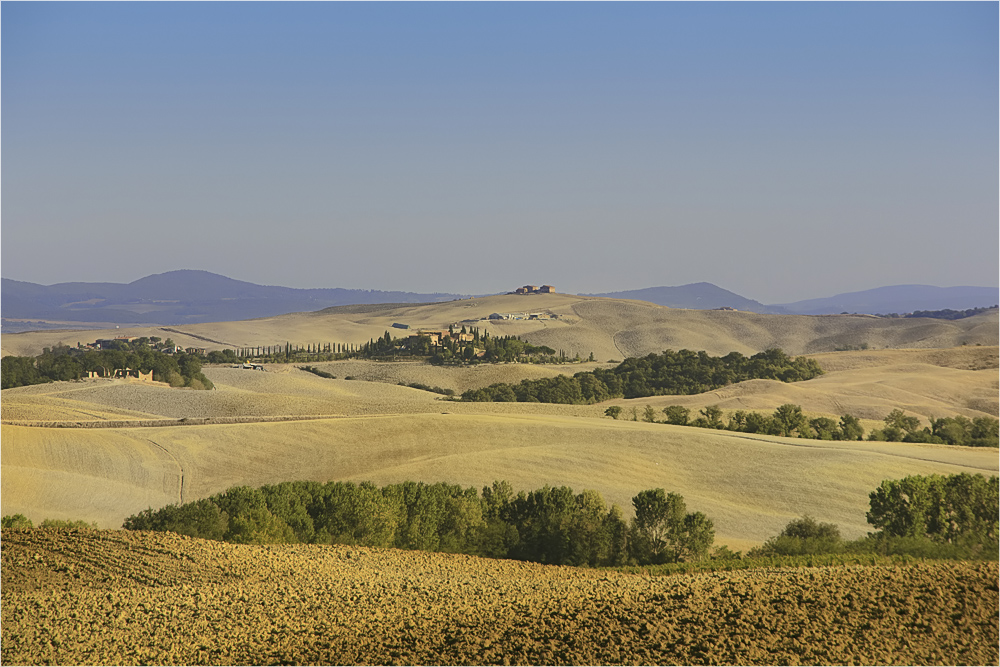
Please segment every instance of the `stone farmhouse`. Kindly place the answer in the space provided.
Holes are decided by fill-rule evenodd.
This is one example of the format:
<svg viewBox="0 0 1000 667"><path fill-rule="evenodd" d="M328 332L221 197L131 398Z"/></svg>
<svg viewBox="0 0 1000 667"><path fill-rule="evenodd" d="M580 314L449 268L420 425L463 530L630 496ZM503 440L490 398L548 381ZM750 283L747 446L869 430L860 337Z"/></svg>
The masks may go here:
<svg viewBox="0 0 1000 667"><path fill-rule="evenodd" d="M544 285L540 287L532 285L525 285L515 290L514 293L522 295L527 294L538 294L555 293L554 287L550 285Z"/></svg>

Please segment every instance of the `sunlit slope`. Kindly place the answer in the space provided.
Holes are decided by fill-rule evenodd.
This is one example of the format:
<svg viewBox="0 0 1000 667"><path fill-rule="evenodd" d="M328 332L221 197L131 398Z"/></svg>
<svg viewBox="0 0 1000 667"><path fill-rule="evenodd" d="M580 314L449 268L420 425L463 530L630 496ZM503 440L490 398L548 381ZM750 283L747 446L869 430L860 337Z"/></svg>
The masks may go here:
<svg viewBox="0 0 1000 667"><path fill-rule="evenodd" d="M800 405L809 416L838 416L848 414L867 420L881 420L895 408L918 417L925 426L934 418L961 415L971 418L982 416L996 417L1000 411L998 403L998 373L996 367L977 370L955 368L917 361L923 356L919 352L892 351L898 363L857 367L831 371L810 381L790 383L768 380L752 380L693 396L665 396L609 401L627 408L636 407L641 411L645 405L652 405L658 412L668 405L682 405L694 411L714 404L727 411L742 410L769 412L784 403ZM818 356L820 363L837 367L836 363ZM915 360L907 364L908 356Z"/></svg>
<svg viewBox="0 0 1000 667"><path fill-rule="evenodd" d="M212 349L292 344L341 343L360 344L389 332L404 337L407 330L391 328L394 323L416 328L440 330L452 325L476 326L492 335L518 335L529 341L586 358L593 352L598 362L682 348L725 354L733 350L748 354L777 346L791 354L812 353L865 345L871 348L940 348L964 345L998 345L998 318L996 312L954 321L927 319L886 319L860 315L813 316L763 315L748 312L672 309L645 302L555 294L527 296L509 295L430 304L352 306L252 320L160 328L133 328L105 331L69 332L44 332L3 335L3 354L37 354L43 347L62 342L70 344L119 335L171 337L178 344ZM492 314L537 313L544 317L537 320L486 320Z"/></svg>
<svg viewBox="0 0 1000 667"><path fill-rule="evenodd" d="M938 446L877 443L829 443L744 435L606 419L536 415L415 414L390 416L256 424L120 429L55 429L2 426L3 513L23 512L31 518L76 517L113 528L127 515L148 507L200 498L237 484L259 485L289 480L371 480L379 484L406 480L445 481L478 487L504 478L520 489L534 489L546 484L596 489L628 511L631 496L642 489L661 487L683 494L692 510L703 511L715 520L720 539L739 545L765 539L794 517L804 513L839 524L848 536L864 533L868 493L883 479L915 474L973 472L997 474L997 451Z"/></svg>
<svg viewBox="0 0 1000 667"><path fill-rule="evenodd" d="M997 471L997 451L886 443L824 443L611 420L603 416L606 405L575 406L511 403L460 403L444 401L437 394L399 386L398 382L417 382L457 389L586 369L593 365L541 366L512 364L450 369L413 363L349 362L322 364L340 379L330 380L284 365L265 372L215 367L205 369L218 389L199 391L107 381L66 382L4 390L1 405L4 421L83 422L192 418L239 419L324 416L315 421L145 428L28 428L5 423L2 434L2 501L5 514L22 512L33 518L81 518L114 528L126 516L149 507L207 496L236 484L257 485L295 479L454 482L478 487L503 478L529 490L547 484L597 489L627 510L636 491L659 486L682 493L693 508L713 516L721 536L734 545L760 541L778 531L790 518L805 513L840 524L849 535L863 534L867 495L881 479L928 472ZM896 407L922 417L997 414L997 348L973 346L948 350L886 350L816 355L828 373L805 383L750 381L697 396L648 398L614 402L638 408L676 404L770 411L786 401L802 405L809 416L851 414L878 421Z"/></svg>
<svg viewBox="0 0 1000 667"><path fill-rule="evenodd" d="M441 401L439 395L395 385L417 383L460 392L500 382L512 383L593 369L595 364L542 365L526 364L487 364L470 367L440 367L410 362L343 361L316 364L338 379L322 378L289 365L270 365L268 373L212 366L205 369L217 390L205 392L100 380L55 383L5 390L0 408L4 421L80 421L163 418L218 418L282 416L347 416L444 411L467 413L602 416L606 405L574 406L531 404L467 404ZM695 396L669 396L610 401L618 405L661 408L674 403L694 408L715 404L727 410L770 411L784 403L799 404L808 414L838 417L846 412L865 419L880 420L896 407L927 421L933 417L964 415L970 417L998 414L998 348L973 346L939 350L886 350L812 355L828 372L814 380L790 384L765 380L748 381Z"/></svg>

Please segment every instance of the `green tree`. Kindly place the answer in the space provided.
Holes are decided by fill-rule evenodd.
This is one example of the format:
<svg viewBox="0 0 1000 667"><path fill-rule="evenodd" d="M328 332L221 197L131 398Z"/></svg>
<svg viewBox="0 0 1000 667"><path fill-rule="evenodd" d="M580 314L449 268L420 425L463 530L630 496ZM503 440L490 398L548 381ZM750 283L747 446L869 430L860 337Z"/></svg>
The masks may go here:
<svg viewBox="0 0 1000 667"><path fill-rule="evenodd" d="M905 434L915 432L919 427L919 418L912 416L907 416L901 409L894 409L883 419L887 429L894 429L893 433L898 432Z"/></svg>
<svg viewBox="0 0 1000 667"><path fill-rule="evenodd" d="M701 410L700 413L703 416L708 428L719 429L725 428L721 420L723 412L717 405L710 405Z"/></svg>
<svg viewBox="0 0 1000 667"><path fill-rule="evenodd" d="M864 434L864 430L858 418L848 414L841 415L840 426L840 440L853 441L862 440Z"/></svg>
<svg viewBox="0 0 1000 667"><path fill-rule="evenodd" d="M618 419L622 412L621 406L616 405L612 405L606 409L604 414L616 420Z"/></svg>
<svg viewBox="0 0 1000 667"><path fill-rule="evenodd" d="M227 533L223 536L226 541L238 543L250 544L295 543L294 534L290 527L278 518L274 517L267 507L265 496L260 490L244 486L232 488L214 498L220 509L229 517Z"/></svg>
<svg viewBox="0 0 1000 667"><path fill-rule="evenodd" d="M656 419L656 412L654 408L650 405L646 405L644 411L643 417L643 421L650 423L655 423Z"/></svg>
<svg viewBox="0 0 1000 667"><path fill-rule="evenodd" d="M836 440L840 439L840 432L838 429L838 423L833 419L825 417L820 417L810 420L809 425L812 429L817 439L824 440Z"/></svg>
<svg viewBox="0 0 1000 667"><path fill-rule="evenodd" d="M689 422L690 409L677 405L672 405L664 408L663 411L666 417L667 424L686 426Z"/></svg>
<svg viewBox="0 0 1000 667"><path fill-rule="evenodd" d="M795 433L802 434L808 427L808 423L803 414L800 406L791 404L783 404L776 409L773 418L780 430L780 434L787 437Z"/></svg>
<svg viewBox="0 0 1000 667"><path fill-rule="evenodd" d="M868 522L880 531L881 536L925 538L949 543L958 540L972 540L980 543L997 541L1000 506L998 502L998 478L963 473L947 477L938 475L924 476L910 476L900 480L884 480L878 488L870 494L870 510L867 514Z"/></svg>
<svg viewBox="0 0 1000 667"><path fill-rule="evenodd" d="M632 499L635 512L631 534L631 544L633 555L639 563L658 563L700 559L706 555L714 540L714 530L711 520L701 513L688 514L683 498L678 494L666 493L664 489L653 489L641 492Z"/></svg>

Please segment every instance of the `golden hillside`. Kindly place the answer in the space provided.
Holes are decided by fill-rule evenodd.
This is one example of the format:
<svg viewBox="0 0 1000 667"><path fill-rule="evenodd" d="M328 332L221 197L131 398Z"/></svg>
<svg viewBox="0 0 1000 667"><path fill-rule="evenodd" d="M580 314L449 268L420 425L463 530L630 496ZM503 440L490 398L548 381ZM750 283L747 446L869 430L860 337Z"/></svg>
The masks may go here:
<svg viewBox="0 0 1000 667"><path fill-rule="evenodd" d="M747 355L777 346L790 354L815 353L866 345L873 349L898 348L946 348L978 344L992 346L999 344L997 312L954 321L927 319L885 319L862 315L801 316L795 315L763 315L747 312L674 309L639 301L555 294L523 296L509 295L427 304L348 306L262 319L156 328L127 328L98 331L50 331L3 335L2 354L31 355L60 342L70 345L118 335L171 337L180 345L214 349L273 345L327 343L364 343L389 331L402 338L407 332L391 328L394 323L409 325L412 329L446 329L451 323L476 326L492 335L518 335L526 340L586 358L592 351L597 360L621 359L671 349L705 350L716 356L736 350ZM544 318L535 320L487 320L491 314L539 313Z"/></svg>
<svg viewBox="0 0 1000 667"><path fill-rule="evenodd" d="M800 404L809 416L857 415L869 430L894 407L921 418L998 415L997 313L959 320L885 319L863 316L777 316L738 312L671 309L642 302L557 294L494 297L430 304L350 306L265 319L153 329L13 334L2 336L3 353L32 354L59 342L71 344L118 335L157 335L185 345L211 348L337 342L363 343L400 323L415 329L444 329L453 324L479 327L493 335L514 335L586 358L592 351L599 364L542 365L524 364L436 367L421 363L348 361L317 364L339 379L324 379L290 366L270 365L266 373L213 366L204 370L217 389L203 392L104 380L58 383L2 391L2 500L5 514L20 512L35 520L73 517L117 528L125 517L146 508L205 497L236 484L258 485L288 480L444 481L479 487L501 478L526 491L548 484L595 489L630 514L632 497L643 489L661 487L683 494L692 510L706 512L716 523L718 541L740 548L763 541L801 513L839 524L847 537L865 534L868 494L882 479L915 474L998 471L996 452L940 446L867 443L821 443L613 420L603 417L606 405L472 404L442 401L439 395L396 385L415 382L456 391L591 369L610 360L683 347L721 355L734 350L749 354L771 347L814 355L829 372L811 381L793 384L756 380L700 395L612 401L629 409L671 405L768 411L786 402ZM536 313L541 320L486 320L493 313ZM865 345L868 352L836 352L832 349Z"/></svg>
<svg viewBox="0 0 1000 667"><path fill-rule="evenodd" d="M435 394L396 385L400 380L456 388L580 370L579 366L496 365L473 368L445 368L407 362L381 363L352 361L323 364L340 379L330 380L285 365L262 372L219 367L205 368L217 390L197 391L102 380L48 384L4 390L2 404L2 501L5 514L20 512L37 521L47 518L79 518L112 528L142 509L205 497L237 484L259 485L289 480L445 481L479 488L501 478L526 491L547 484L596 489L630 514L632 497L642 489L662 487L683 495L692 511L703 511L715 521L719 542L741 549L775 535L791 519L806 513L841 526L846 537L867 533L868 494L883 479L916 474L971 472L998 474L997 450L894 443L837 443L740 434L604 418L604 406L448 402ZM768 411L785 402L798 402L812 415L837 416L850 411L869 419L880 419L895 406L923 418L948 415L996 415L997 348L829 353L818 358L831 372L812 381L790 384L754 380L697 396L612 401L626 405L708 405ZM115 428L78 428L25 426L42 422Z"/></svg>

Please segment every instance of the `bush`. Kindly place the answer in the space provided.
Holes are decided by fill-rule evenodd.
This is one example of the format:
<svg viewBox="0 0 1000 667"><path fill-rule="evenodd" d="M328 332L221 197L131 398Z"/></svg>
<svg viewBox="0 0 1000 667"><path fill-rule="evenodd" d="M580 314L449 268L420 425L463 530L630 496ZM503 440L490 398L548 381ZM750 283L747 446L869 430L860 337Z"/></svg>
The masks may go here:
<svg viewBox="0 0 1000 667"><path fill-rule="evenodd" d="M46 519L39 526L44 529L53 529L96 530L98 527L96 522L91 523L81 520L68 520Z"/></svg>
<svg viewBox="0 0 1000 667"><path fill-rule="evenodd" d="M3 516L0 520L0 527L4 528L25 529L33 528L33 524L30 519L21 514Z"/></svg>
<svg viewBox="0 0 1000 667"><path fill-rule="evenodd" d="M748 557L766 557L780 555L795 556L839 553L845 550L845 544L836 525L827 523L819 523L809 515L789 522L779 535L768 539L763 546L750 551Z"/></svg>

